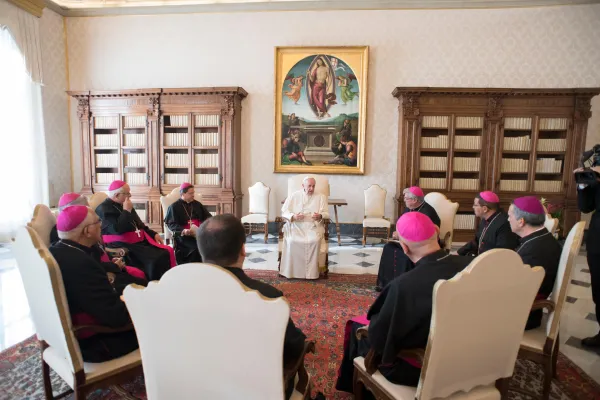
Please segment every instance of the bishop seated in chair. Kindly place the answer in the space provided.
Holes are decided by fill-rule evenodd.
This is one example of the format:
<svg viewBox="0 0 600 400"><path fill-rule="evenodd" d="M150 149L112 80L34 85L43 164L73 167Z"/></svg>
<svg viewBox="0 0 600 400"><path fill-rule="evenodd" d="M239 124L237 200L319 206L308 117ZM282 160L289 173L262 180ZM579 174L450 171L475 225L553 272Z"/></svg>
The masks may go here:
<svg viewBox="0 0 600 400"><path fill-rule="evenodd" d="M376 290L380 291L390 282L395 278L410 270L415 267L412 262L404 253L401 246L397 243L391 242L384 246L382 256L380 262L378 273ZM439 228L441 224L440 218L434 208L424 201L424 193L421 188L414 186L403 190L404 200L406 207L402 213L414 212L418 212L428 216L431 221ZM397 232L393 232L393 239L398 241Z"/></svg>
<svg viewBox="0 0 600 400"><path fill-rule="evenodd" d="M111 247L122 247L128 249L128 255L131 265L144 271L148 280L158 280L170 268L176 265L174 252L171 247L164 245L161 236L149 228L143 223L137 214L130 199L131 195L129 184L116 179L109 187L109 197L96 208L96 212L102 220L102 237L105 243Z"/></svg>
<svg viewBox="0 0 600 400"><path fill-rule="evenodd" d="M474 200L473 207L475 216L481 219L479 226L474 239L467 243L457 251L459 255L466 255L475 257L489 250L497 248L504 248L514 250L518 245L518 237L511 230L508 221L508 215L500 209L499 202L499 197L494 193L490 191L481 192Z"/></svg>
<svg viewBox="0 0 600 400"><path fill-rule="evenodd" d="M516 252L521 256L523 263L532 266L540 266L544 268L545 274L536 299L545 299L549 297L553 289L557 274L562 251L562 247L544 226L546 219L546 211L540 201L534 196L526 196L514 200L508 211L508 220L512 230L520 239ZM541 325L543 312L541 309L531 312L526 325L526 330L537 328Z"/></svg>
<svg viewBox="0 0 600 400"><path fill-rule="evenodd" d="M205 221L212 216L208 210L198 201L194 199L195 190L192 184L186 182L180 185L180 199L169 206L165 218L165 222L168 227L173 233L175 253L178 264L182 264L196 262L203 262L198 250L196 242L196 233L199 226Z"/></svg>
<svg viewBox="0 0 600 400"><path fill-rule="evenodd" d="M77 332L77 336L84 362L102 362L123 356L138 348L138 342L126 306L119 298L120 293L114 285L114 281L93 254L94 248L101 240L100 229L101 221L94 211L85 206L77 205L65 209L58 215L57 228L60 240L49 248L60 269L73 325L96 325L112 328L123 328L122 332L108 333L97 333L81 330Z"/></svg>
<svg viewBox="0 0 600 400"><path fill-rule="evenodd" d="M302 185L303 189L295 192L287 198L282 208L282 216L286 221L283 228L284 238L281 261L280 274L288 278L319 279L319 268L318 261L320 248L324 235L323 219L329 218L328 209L328 201L325 195L314 193L316 182L314 178L305 177Z"/></svg>

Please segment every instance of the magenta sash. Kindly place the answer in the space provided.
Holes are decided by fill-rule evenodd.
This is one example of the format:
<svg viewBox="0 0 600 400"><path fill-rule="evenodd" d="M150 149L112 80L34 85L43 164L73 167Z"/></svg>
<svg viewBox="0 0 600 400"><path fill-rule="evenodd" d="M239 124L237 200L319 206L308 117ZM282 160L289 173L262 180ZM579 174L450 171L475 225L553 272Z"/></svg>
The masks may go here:
<svg viewBox="0 0 600 400"><path fill-rule="evenodd" d="M146 231L140 230L143 234L143 236L138 236L136 232L132 231L131 232L127 232L121 235L104 235L102 236L105 243L122 242L132 244L138 243L146 239L152 246L160 248L168 251L169 252L171 268L177 265L174 253L174 250L170 246L158 244Z"/></svg>
<svg viewBox="0 0 600 400"><path fill-rule="evenodd" d="M197 219L192 219L191 222L198 227L201 225L201 221ZM184 224L184 229L190 229L190 225L188 220L188 224L187 222L185 226Z"/></svg>
<svg viewBox="0 0 600 400"><path fill-rule="evenodd" d="M125 266L125 271L130 275L137 278L146 279L145 273L139 269L134 267L129 266ZM101 257L101 262L112 262L112 260L111 260L106 252L104 252Z"/></svg>

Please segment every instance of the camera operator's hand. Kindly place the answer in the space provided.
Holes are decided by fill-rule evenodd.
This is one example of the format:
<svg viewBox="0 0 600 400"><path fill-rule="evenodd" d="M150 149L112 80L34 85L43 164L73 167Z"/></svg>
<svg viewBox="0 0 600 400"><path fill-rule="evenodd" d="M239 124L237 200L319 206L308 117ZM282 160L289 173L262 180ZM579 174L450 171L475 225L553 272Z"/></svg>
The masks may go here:
<svg viewBox="0 0 600 400"><path fill-rule="evenodd" d="M581 167L576 169L572 172L575 173L582 172L585 170L583 169L585 168Z"/></svg>

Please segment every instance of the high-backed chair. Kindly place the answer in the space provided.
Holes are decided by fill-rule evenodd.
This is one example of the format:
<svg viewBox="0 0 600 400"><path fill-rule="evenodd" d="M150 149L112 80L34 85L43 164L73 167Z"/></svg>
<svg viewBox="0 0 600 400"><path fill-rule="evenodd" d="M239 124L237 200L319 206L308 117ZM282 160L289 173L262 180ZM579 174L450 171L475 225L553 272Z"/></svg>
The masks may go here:
<svg viewBox="0 0 600 400"><path fill-rule="evenodd" d="M364 191L365 207L364 205L363 235L362 242L363 248L366 244L366 239L368 235L384 235L385 240L390 238L390 220L385 217L385 203L387 191L376 184L374 184Z"/></svg>
<svg viewBox="0 0 600 400"><path fill-rule="evenodd" d="M544 225L547 230L554 236L556 237L556 233L559 225L559 221L557 218L553 218L550 214L546 214L546 219Z"/></svg>
<svg viewBox="0 0 600 400"><path fill-rule="evenodd" d="M328 274L328 247L329 231L328 226L331 219L325 218L323 219L324 231L324 236L321 244L318 258L319 270L324 272L326 278ZM330 192L330 188L328 178L322 175L316 175L310 174L311 177L314 178L316 182L314 192L316 194L322 194L329 198ZM303 180L308 175L304 174L299 174L288 178L287 197L291 196L295 192L302 189ZM277 217L276 222L278 226L278 260L280 263L282 254L284 238L283 229L286 220L281 217Z"/></svg>
<svg viewBox="0 0 600 400"><path fill-rule="evenodd" d="M552 292L549 299L537 300L533 303L532 311L544 308L548 310L547 319L545 318L539 328L526 331L523 336L519 357L534 361L543 365L544 371L543 398L548 400L550 392L552 379L556 373L556 365L559 348L559 330L561 313L566 299L566 295L575 259L579 252L583 238L585 222L581 221L574 225L567 237L562 251L556 278Z"/></svg>
<svg viewBox="0 0 600 400"><path fill-rule="evenodd" d="M83 361L80 349L75 334L81 328L73 326L72 323L60 269L52 256L34 229L30 227L22 227L18 230L13 250L22 279L38 338L41 342L42 352L42 370L46 399L54 399L49 372L50 367L72 388L68 393L75 391L75 399L85 399L86 394L100 387L104 387L127 381L141 373L141 362L139 349L117 359L101 363L88 363ZM86 330L110 332L111 329L104 327L85 326ZM55 397L60 399L65 394Z"/></svg>
<svg viewBox="0 0 600 400"><path fill-rule="evenodd" d="M168 195L160 197L160 201L162 210L163 220L163 226L164 238L167 244L169 244L169 241L173 238L173 234L164 221L169 206L179 199L181 197L179 188L174 188ZM201 202L202 197L199 191L195 191L194 198L197 201Z"/></svg>
<svg viewBox="0 0 600 400"><path fill-rule="evenodd" d="M479 256L463 271L450 280L440 280L435 284L433 292L433 309L430 332L426 349L403 350L397 357L409 357L419 360L422 366L420 380L417 388L393 384L383 377L377 369L378 358L372 349L366 358L360 357L355 358L354 392L356 400L362 400L363 388L373 391L378 399L411 399L427 400L436 398L457 399L500 399L501 393L507 390L508 378L512 376L525 324L533 301L544 276L544 268L524 265L519 255L513 251L504 249L494 249ZM364 335L367 329L361 328L357 334Z"/></svg>
<svg viewBox="0 0 600 400"><path fill-rule="evenodd" d="M443 194L436 192L429 192L424 198L427 203L433 207L440 218L441 224L439 237L442 242L444 249L449 252L452 246L454 221L459 205L457 202L452 202Z"/></svg>
<svg viewBox="0 0 600 400"><path fill-rule="evenodd" d="M297 373L299 379L292 399L300 399L310 395L309 377L304 367L304 355L300 358L300 362L284 372L283 355L284 338L290 312L288 302L283 298L269 299L243 285L232 273L216 265L195 263L181 265L167 272L161 279L160 284L151 281L147 288L135 285L128 286L124 292L124 298L135 327L143 357L144 374L148 399L243 399L284 399L285 376L294 377ZM315 344L307 342L306 351ZM170 344L167 352L164 347L165 342ZM198 346L198 343L208 343L208 346Z"/></svg>
<svg viewBox="0 0 600 400"><path fill-rule="evenodd" d="M253 229L261 229L264 233L264 242L267 243L268 239L268 225L269 203L269 197L271 189L262 182L256 182L254 185L248 188L249 192L249 215L242 217L241 221L247 230L248 235L252 235Z"/></svg>
<svg viewBox="0 0 600 400"><path fill-rule="evenodd" d="M46 205L42 204L35 205L33 216L30 222L27 223L27 226L31 228L36 232L46 248L50 248L50 234L52 230L56 225L56 216Z"/></svg>
<svg viewBox="0 0 600 400"><path fill-rule="evenodd" d="M97 192L93 194L89 198L88 202L91 209L95 210L101 203L105 201L108 196L105 192Z"/></svg>

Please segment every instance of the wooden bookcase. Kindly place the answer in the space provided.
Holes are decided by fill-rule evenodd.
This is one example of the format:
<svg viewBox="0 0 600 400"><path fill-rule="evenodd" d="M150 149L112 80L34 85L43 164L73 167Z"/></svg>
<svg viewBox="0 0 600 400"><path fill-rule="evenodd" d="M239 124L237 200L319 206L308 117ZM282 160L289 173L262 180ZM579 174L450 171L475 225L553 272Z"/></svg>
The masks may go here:
<svg viewBox="0 0 600 400"><path fill-rule="evenodd" d="M478 222L473 214L472 200L479 191L492 190L499 195L502 207L506 210L514 198L531 194L565 204L565 228L567 232L579 219L575 182L572 174L584 149L588 120L591 115L590 98L600 93L600 89L486 89L397 87L392 94L399 100L399 130L397 176L397 215L401 214L404 207L402 189L416 184L426 192L437 191L460 204L455 224L455 241L463 241L471 239Z"/></svg>
<svg viewBox="0 0 600 400"><path fill-rule="evenodd" d="M82 140L82 193L87 195L99 191L106 191L113 179L124 179L131 187L134 206L141 217L155 230L163 230L160 196L165 195L185 181L193 182L202 195L204 203L211 213L232 213L240 217L242 200L240 161L241 151L241 101L248 95L241 87L218 88L162 89L143 89L112 91L71 91L67 93L78 101L79 132Z"/></svg>

